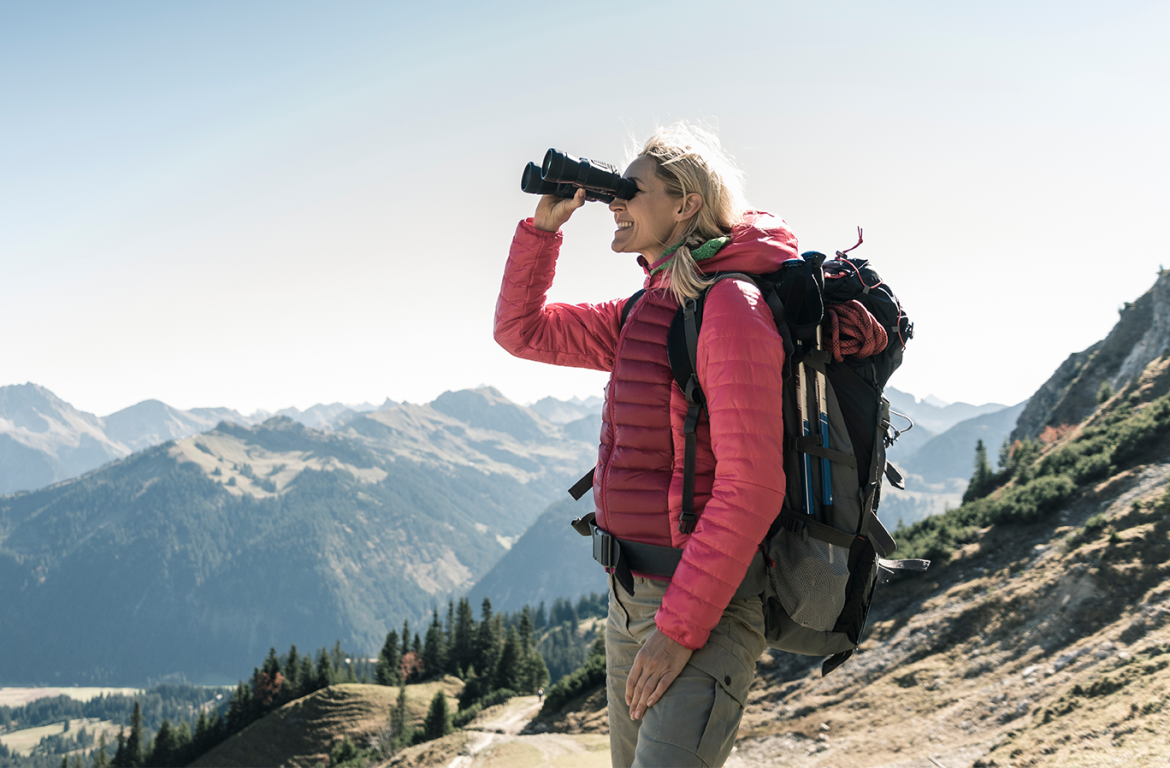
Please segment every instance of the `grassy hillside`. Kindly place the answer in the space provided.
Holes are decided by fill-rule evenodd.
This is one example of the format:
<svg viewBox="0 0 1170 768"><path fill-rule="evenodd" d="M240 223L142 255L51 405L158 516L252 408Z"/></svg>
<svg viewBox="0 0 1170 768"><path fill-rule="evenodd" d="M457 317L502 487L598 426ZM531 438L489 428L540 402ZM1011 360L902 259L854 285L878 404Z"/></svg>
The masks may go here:
<svg viewBox="0 0 1170 768"><path fill-rule="evenodd" d="M249 726L192 763L196 768L284 765L306 768L327 762L333 745L346 737L364 747L384 732L397 699L399 688L373 685L343 684L334 685L289 703ZM440 681L407 686L408 724L420 728L434 694L441 690L449 698L451 712L456 708L462 682L450 676Z"/></svg>

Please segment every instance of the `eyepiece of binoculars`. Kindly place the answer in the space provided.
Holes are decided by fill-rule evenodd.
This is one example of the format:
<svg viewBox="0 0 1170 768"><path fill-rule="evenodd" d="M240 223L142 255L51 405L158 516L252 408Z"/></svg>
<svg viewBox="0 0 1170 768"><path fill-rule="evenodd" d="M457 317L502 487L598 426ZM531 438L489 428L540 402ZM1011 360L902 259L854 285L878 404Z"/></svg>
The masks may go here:
<svg viewBox="0 0 1170 768"><path fill-rule="evenodd" d="M522 175L522 191L534 194L552 194L562 197L572 197L578 188L586 189L586 200L610 203L615 198L630 199L638 192L635 181L623 178L615 166L572 156L558 150L549 148L540 167L530 162Z"/></svg>

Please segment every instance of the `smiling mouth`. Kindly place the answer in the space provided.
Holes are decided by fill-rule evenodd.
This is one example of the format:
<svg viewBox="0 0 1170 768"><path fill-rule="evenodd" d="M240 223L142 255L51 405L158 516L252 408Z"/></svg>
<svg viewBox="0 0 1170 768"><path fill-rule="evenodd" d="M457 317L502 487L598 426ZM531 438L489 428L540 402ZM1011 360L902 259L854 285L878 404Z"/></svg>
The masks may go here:
<svg viewBox="0 0 1170 768"><path fill-rule="evenodd" d="M629 222L619 221L617 225L618 230L628 229L626 228L632 227L633 223Z"/></svg>

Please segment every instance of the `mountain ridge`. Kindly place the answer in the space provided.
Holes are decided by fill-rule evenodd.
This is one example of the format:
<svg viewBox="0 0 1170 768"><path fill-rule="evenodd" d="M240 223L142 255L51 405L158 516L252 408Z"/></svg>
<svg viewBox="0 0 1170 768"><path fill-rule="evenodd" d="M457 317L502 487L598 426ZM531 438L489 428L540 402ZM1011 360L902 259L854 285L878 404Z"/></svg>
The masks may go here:
<svg viewBox="0 0 1170 768"><path fill-rule="evenodd" d="M505 432L473 426L426 406L395 405L388 410L360 415L341 431L315 430L282 416L251 427L223 421L213 430L155 446L47 488L0 497L0 583L15 586L0 603L0 621L8 654L0 656L0 677L17 682L140 682L180 673L195 681L229 682L270 647L294 641L304 647L327 646L339 637L347 647L374 653L390 628L427 621L432 606L471 587L495 563L595 454L595 447L572 440L550 423L539 439L524 442ZM479 397L532 424L530 415L506 408L495 394L471 392L466 398ZM87 642L78 647L71 627L85 627Z"/></svg>

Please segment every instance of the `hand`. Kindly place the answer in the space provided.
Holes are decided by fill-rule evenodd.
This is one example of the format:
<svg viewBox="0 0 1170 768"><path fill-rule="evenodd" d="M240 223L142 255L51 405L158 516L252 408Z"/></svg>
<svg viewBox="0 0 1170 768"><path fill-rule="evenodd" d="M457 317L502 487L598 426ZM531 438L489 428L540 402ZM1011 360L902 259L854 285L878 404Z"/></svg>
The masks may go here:
<svg viewBox="0 0 1170 768"><path fill-rule="evenodd" d="M661 699L669 687L682 671L693 652L655 629L635 657L626 685L625 698L632 720L641 719L647 709Z"/></svg>
<svg viewBox="0 0 1170 768"><path fill-rule="evenodd" d="M585 204L585 189L578 189L573 198L562 198L551 195L543 195L538 203L534 219L534 226L538 229L549 232L556 232L568 221L574 211Z"/></svg>

